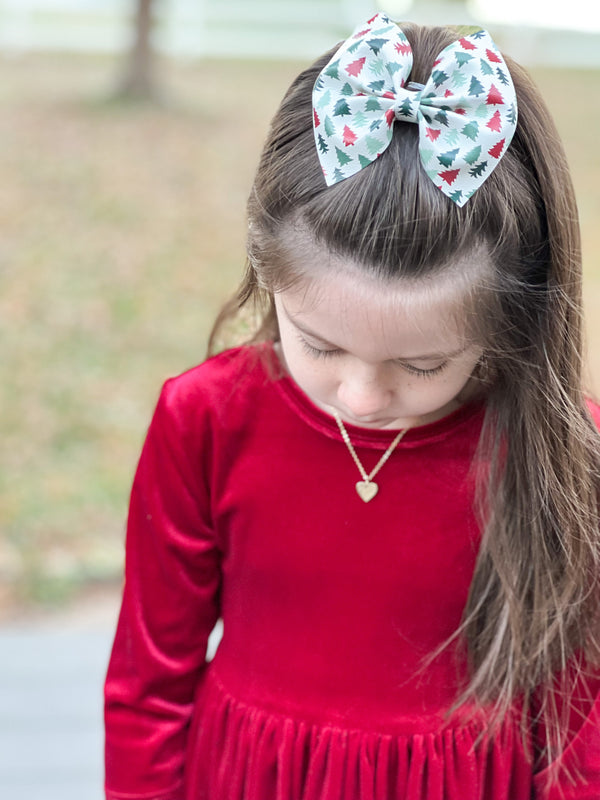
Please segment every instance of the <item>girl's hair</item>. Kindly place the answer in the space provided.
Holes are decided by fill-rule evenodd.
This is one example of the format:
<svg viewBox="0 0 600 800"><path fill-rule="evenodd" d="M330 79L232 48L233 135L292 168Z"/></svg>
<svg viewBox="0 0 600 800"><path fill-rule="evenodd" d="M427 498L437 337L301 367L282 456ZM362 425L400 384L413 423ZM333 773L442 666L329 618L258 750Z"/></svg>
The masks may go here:
<svg viewBox="0 0 600 800"><path fill-rule="evenodd" d="M484 248L493 266L473 278L470 328L485 349L479 375L485 375L486 413L476 461L483 486L477 503L484 534L459 635L469 656L470 682L457 704L473 700L492 705L499 722L518 697L536 709L550 733L546 758L553 759L563 748L571 687L567 662L581 664L598 659L597 637L600 614L600 555L599 538L600 438L587 410L582 383L581 257L576 205L564 153L550 114L526 72L506 57L517 93L519 118L515 138L493 173L461 209L438 190L419 165L417 125L397 122L391 144L375 162L352 177L327 189L318 160L312 127L311 92L317 76L333 53L333 49L296 78L271 124L249 200L248 266L236 299L220 315L211 338L211 347L227 321L252 299L259 311L254 341L279 338L272 294L298 279L286 247L300 236L386 280L429 276ZM457 30L401 24L413 50L412 82L426 83L439 52L459 36Z"/></svg>

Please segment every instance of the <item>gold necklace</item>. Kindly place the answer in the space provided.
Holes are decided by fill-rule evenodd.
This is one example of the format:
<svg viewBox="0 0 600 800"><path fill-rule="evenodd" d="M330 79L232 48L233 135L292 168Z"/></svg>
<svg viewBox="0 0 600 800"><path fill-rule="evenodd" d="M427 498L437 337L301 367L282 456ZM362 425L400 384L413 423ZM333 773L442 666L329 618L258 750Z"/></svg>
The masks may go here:
<svg viewBox="0 0 600 800"><path fill-rule="evenodd" d="M400 431L393 440L372 471L367 474L351 442L349 435L337 410L333 409L334 416L338 425L341 435L361 475L362 479L355 484L356 491L361 499L366 503L373 499L376 495L379 489L379 485L372 480L381 469L391 455L394 449L404 436L408 429L406 428Z"/></svg>

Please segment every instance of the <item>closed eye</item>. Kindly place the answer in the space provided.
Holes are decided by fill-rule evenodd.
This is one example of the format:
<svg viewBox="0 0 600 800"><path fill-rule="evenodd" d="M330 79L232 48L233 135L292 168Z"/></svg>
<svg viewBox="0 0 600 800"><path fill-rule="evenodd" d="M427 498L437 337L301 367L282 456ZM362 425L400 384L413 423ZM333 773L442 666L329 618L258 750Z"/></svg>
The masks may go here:
<svg viewBox="0 0 600 800"><path fill-rule="evenodd" d="M338 348L322 349L310 345L303 337L299 336L302 346L306 353L315 358L325 358L339 355L343 352Z"/></svg>
<svg viewBox="0 0 600 800"><path fill-rule="evenodd" d="M305 352L314 358L324 359L342 355L343 351L338 348L319 348L312 345L303 337L299 336L300 341ZM440 364L433 368L427 369L419 368L409 363L402 361L397 361L396 363L408 372L417 376L426 378L431 377L443 371L446 367L448 363L447 361Z"/></svg>
<svg viewBox="0 0 600 800"><path fill-rule="evenodd" d="M418 368L413 365L409 364L405 362L397 362L405 369L410 373L417 375L421 377L432 377L437 374L443 371L447 367L448 363L447 361L433 368L428 369L424 369Z"/></svg>

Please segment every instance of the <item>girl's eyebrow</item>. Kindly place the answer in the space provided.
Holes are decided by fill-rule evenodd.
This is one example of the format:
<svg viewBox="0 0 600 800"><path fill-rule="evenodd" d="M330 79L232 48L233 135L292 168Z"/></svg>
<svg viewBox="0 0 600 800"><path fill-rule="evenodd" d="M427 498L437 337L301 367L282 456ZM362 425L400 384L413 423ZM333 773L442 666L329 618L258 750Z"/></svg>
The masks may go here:
<svg viewBox="0 0 600 800"><path fill-rule="evenodd" d="M398 357L392 360L401 361L433 361L443 359L450 359L462 354L469 346L465 345L452 352L436 353ZM293 318L282 303L284 309L287 316L291 323L303 333L316 341L333 349L340 349L339 347L303 325Z"/></svg>

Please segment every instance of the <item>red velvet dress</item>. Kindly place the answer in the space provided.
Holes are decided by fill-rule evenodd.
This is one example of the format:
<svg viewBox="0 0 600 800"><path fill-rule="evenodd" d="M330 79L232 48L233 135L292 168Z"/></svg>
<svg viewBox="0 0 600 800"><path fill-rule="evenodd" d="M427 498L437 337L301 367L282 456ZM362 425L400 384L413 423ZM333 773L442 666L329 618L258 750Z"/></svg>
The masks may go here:
<svg viewBox="0 0 600 800"><path fill-rule="evenodd" d="M288 377L273 375L267 361L275 357L270 347L231 350L165 384L142 453L131 496L123 603L106 682L106 795L109 800L523 800L560 797L542 790L544 773L535 775L515 722L508 720L497 737L490 739L482 714L445 716L467 674L460 649L451 646L429 664L423 660L456 630L463 612L479 545L479 530L472 510L473 480L471 465L483 417L482 404L471 404L434 423L408 431L378 476L381 491L369 505L362 502L353 488L360 477L333 419L313 405ZM567 798L600 799L600 701L575 717L573 740L564 758L578 765L581 781L561 786ZM367 472L374 466L394 435L389 431L346 427ZM205 663L207 636L221 615L225 631L213 662Z"/></svg>

